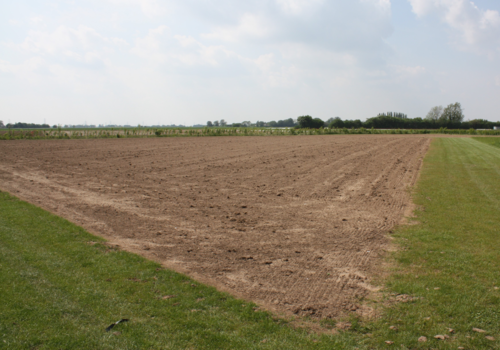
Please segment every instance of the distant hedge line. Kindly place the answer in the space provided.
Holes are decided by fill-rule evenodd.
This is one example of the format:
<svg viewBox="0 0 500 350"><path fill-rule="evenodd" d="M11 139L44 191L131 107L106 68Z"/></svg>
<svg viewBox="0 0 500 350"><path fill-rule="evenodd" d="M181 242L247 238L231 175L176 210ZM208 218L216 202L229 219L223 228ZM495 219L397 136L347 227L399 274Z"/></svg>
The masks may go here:
<svg viewBox="0 0 500 350"><path fill-rule="evenodd" d="M89 139L112 138L122 138L167 137L239 136L269 136L274 135L278 136L295 135L320 135L343 134L353 135L356 134L446 134L469 135L500 135L500 130L450 129L446 128L432 129L400 129L350 128L321 128L317 129L301 128L276 129L270 128L201 128L197 129L147 128L99 130L74 130L68 129L46 130L13 130L0 132L0 140L33 139Z"/></svg>

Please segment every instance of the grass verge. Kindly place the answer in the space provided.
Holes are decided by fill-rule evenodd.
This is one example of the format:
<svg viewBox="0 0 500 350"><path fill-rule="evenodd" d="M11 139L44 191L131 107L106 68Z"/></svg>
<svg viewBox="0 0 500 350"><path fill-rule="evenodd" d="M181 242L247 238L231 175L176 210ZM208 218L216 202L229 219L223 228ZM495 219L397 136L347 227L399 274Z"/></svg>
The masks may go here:
<svg viewBox="0 0 500 350"><path fill-rule="evenodd" d="M473 139L495 147L499 147L500 149L500 138L498 137L475 137Z"/></svg>
<svg viewBox="0 0 500 350"><path fill-rule="evenodd" d="M395 241L401 249L392 256L395 262L392 274L387 282L387 289L397 294L409 295L408 302L396 302L384 310L382 319L369 326L374 334L370 345L377 348L387 348L385 341L393 341L396 348L425 349L431 348L442 349L481 349L500 348L500 172L500 149L491 146L485 137L478 141L464 138L434 139L426 158L414 196L414 201L419 207L413 220L415 225L401 227L394 233ZM434 338L437 334L448 337L443 340ZM427 342L417 342L421 336L427 337ZM473 328L482 329L484 333L476 332Z"/></svg>

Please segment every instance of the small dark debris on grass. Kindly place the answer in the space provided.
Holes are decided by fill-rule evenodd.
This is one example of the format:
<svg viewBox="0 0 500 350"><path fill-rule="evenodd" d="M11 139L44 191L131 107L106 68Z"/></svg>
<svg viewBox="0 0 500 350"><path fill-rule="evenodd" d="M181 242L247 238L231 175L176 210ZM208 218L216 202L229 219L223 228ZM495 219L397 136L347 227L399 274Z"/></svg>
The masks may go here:
<svg viewBox="0 0 500 350"><path fill-rule="evenodd" d="M147 283L148 281L147 279L143 280L136 278L128 278L129 281L138 282Z"/></svg>
<svg viewBox="0 0 500 350"><path fill-rule="evenodd" d="M126 319L122 319L112 324L106 328L106 332L109 332L114 326L119 324L120 323L127 322L130 320Z"/></svg>

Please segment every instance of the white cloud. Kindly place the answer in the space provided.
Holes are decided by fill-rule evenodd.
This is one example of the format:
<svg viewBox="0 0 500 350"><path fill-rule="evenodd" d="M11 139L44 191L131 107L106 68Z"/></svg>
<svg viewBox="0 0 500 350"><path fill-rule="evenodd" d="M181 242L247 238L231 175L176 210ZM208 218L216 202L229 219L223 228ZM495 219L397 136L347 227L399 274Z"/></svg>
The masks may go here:
<svg viewBox="0 0 500 350"><path fill-rule="evenodd" d="M222 0L210 2L210 6L200 0L186 0L182 3L189 11L193 11L208 25L209 31L203 34L204 38L241 44L260 45L277 45L287 43L303 43L309 46L315 46L328 47L332 50L339 50L373 52L385 48L384 39L392 34L392 28L390 14L390 0L355 0L347 2L341 1L311 0L271 0L249 1L234 5L228 0Z"/></svg>
<svg viewBox="0 0 500 350"><path fill-rule="evenodd" d="M151 17L156 17L166 14L166 9L163 3L158 0L108 0L113 4L122 6L123 5L130 5L139 6L141 10L146 16Z"/></svg>
<svg viewBox="0 0 500 350"><path fill-rule="evenodd" d="M291 15L298 15L303 16L309 14L314 11L318 9L326 0L276 0L276 2L284 13Z"/></svg>
<svg viewBox="0 0 500 350"><path fill-rule="evenodd" d="M222 46L205 45L190 36L177 35L173 37L177 40L182 50L178 50L172 54L172 57L176 59L181 63L187 65L201 65L220 66L224 62L233 59L239 60L243 58Z"/></svg>
<svg viewBox="0 0 500 350"><path fill-rule="evenodd" d="M384 12L390 12L391 8L391 0L361 0L364 2L370 3L374 4L378 6L378 10L380 10Z"/></svg>
<svg viewBox="0 0 500 350"><path fill-rule="evenodd" d="M163 25L157 28L149 30L148 34L145 37L136 39L135 42L135 46L129 51L132 53L141 57L153 60L157 62L166 62L167 56L162 50L162 38L168 31L168 27Z"/></svg>
<svg viewBox="0 0 500 350"><path fill-rule="evenodd" d="M415 77L420 75L426 72L426 68L419 66L394 66L395 70L399 75L407 77Z"/></svg>
<svg viewBox="0 0 500 350"><path fill-rule="evenodd" d="M460 40L456 44L463 49L469 49L492 55L500 48L500 15L498 11L490 10L483 10L477 7L473 2L466 0L409 0L412 6L413 12L420 17L431 14L437 14L441 20L459 33Z"/></svg>
<svg viewBox="0 0 500 350"><path fill-rule="evenodd" d="M43 21L43 17L41 16L35 16L30 18L30 22L36 25L38 25L42 23Z"/></svg>
<svg viewBox="0 0 500 350"><path fill-rule="evenodd" d="M198 65L215 66L220 66L222 63L232 59L240 60L244 60L242 57L220 45L205 45L191 36L181 35L173 35L168 27L162 25L155 29L149 30L148 34L144 37L136 39L135 46L129 51L138 56L159 64L172 64L184 66L194 66Z"/></svg>
<svg viewBox="0 0 500 350"><path fill-rule="evenodd" d="M91 27L81 26L75 29L62 25L51 32L36 30L29 31L27 36L23 43L17 46L23 50L40 55L49 55L67 59L78 62L91 64L102 61L104 55L108 52L113 52L115 48L128 45L125 40L117 38L107 38L101 35Z"/></svg>
<svg viewBox="0 0 500 350"><path fill-rule="evenodd" d="M272 25L264 18L258 15L250 13L246 13L241 18L236 26L217 27L210 33L202 35L204 38L217 39L224 41L233 42L250 38L264 38L272 32Z"/></svg>
<svg viewBox="0 0 500 350"><path fill-rule="evenodd" d="M9 77L13 77L22 81L27 82L32 85L41 84L46 83L47 76L50 75L49 64L46 60L39 56L35 56L27 59L23 61L13 63L5 60L0 60L0 74L4 74L6 78Z"/></svg>

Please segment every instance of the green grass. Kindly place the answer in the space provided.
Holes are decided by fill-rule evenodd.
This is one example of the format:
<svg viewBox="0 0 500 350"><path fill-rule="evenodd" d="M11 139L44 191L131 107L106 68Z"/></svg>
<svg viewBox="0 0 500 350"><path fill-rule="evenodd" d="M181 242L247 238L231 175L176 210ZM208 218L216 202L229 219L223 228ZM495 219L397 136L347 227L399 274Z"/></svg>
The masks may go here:
<svg viewBox="0 0 500 350"><path fill-rule="evenodd" d="M255 304L242 301L191 280L185 276L162 268L157 264L133 254L110 248L100 239L67 221L0 191L0 348L11 349L248 349L328 349L332 347L353 347L356 341L348 334L336 337L312 334L303 329L296 329L283 320L261 311L254 311ZM117 325L109 332L105 332L105 327L123 318L131 321ZM175 298L163 299L163 297L174 294ZM112 332L122 332L118 336Z"/></svg>
<svg viewBox="0 0 500 350"><path fill-rule="evenodd" d="M500 147L500 138L496 137L476 137L472 139L488 144L492 146L499 147Z"/></svg>
<svg viewBox="0 0 500 350"><path fill-rule="evenodd" d="M388 348L435 349L481 349L500 348L500 290L494 288L500 286L500 149L490 145L488 139L447 139L434 139L424 165L413 200L419 206L414 220L417 224L400 227L392 233L400 250L388 257L391 266L391 276L380 282L386 285L384 302L379 302L381 318L373 321L364 321L351 317L352 330L335 335L321 335L294 327L286 321L261 311L254 311L255 305L239 300L193 281L185 276L165 269L136 255L110 248L100 239L64 220L4 193L0 193L0 349L62 349L77 348L100 349L339 349L384 349ZM406 294L417 298L407 303L390 302L394 297L391 293ZM128 318L130 322L119 324L110 332L105 332L105 327L122 318ZM449 335L450 339L442 341L433 338L437 334ZM427 343L416 342L421 335L429 338ZM484 329L486 334L472 332L473 327ZM454 328L455 334L449 334L446 328ZM326 326L332 326L335 322L321 322ZM486 335L495 337L495 341L485 339ZM394 341L393 345L387 345L384 341ZM176 298L162 299L173 294Z"/></svg>
<svg viewBox="0 0 500 350"><path fill-rule="evenodd" d="M381 347L385 340L394 341L396 347L454 349L461 345L467 349L500 348L500 290L494 288L500 285L500 149L472 139L447 138L434 140L426 157L413 201L420 206L416 212L415 225L401 227L395 232L396 242L402 249L393 256L394 272L386 283L389 290L401 294L406 294L420 298L408 303L400 303L385 310L380 321L372 325L374 337L372 344ZM449 335L450 339L445 341L433 339L435 335ZM427 343L418 343L417 338L424 335L429 339ZM473 327L487 330L486 335L472 331ZM446 328L453 328L456 334L449 334ZM495 337L495 341L486 340L485 335ZM397 331L390 330L389 326L397 326Z"/></svg>

